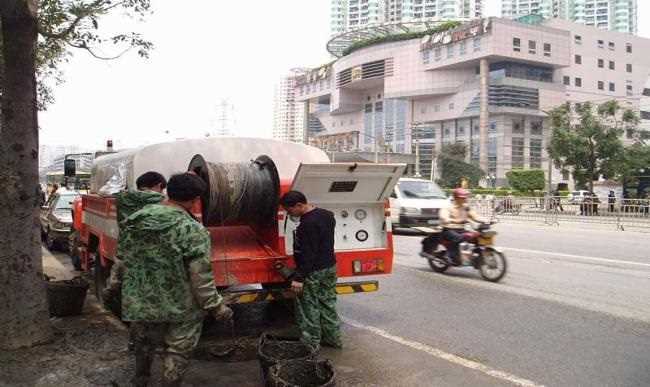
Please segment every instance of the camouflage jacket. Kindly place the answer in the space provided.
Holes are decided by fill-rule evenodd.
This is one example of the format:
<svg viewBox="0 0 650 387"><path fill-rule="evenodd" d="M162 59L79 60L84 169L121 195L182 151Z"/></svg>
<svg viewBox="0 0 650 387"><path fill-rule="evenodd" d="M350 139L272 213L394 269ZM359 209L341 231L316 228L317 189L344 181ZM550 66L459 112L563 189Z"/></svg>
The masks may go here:
<svg viewBox="0 0 650 387"><path fill-rule="evenodd" d="M163 201L165 197L163 194L153 191L125 191L115 194L117 211L117 220L119 225L128 217L132 214L138 211L148 204L157 204Z"/></svg>
<svg viewBox="0 0 650 387"><path fill-rule="evenodd" d="M151 204L125 219L118 249L118 255L123 259L126 269L122 286L122 300L123 320L130 321L166 322L200 318L203 310L215 309L222 302L222 298L217 291L214 283L210 260L211 244L207 230L182 209L159 204Z"/></svg>

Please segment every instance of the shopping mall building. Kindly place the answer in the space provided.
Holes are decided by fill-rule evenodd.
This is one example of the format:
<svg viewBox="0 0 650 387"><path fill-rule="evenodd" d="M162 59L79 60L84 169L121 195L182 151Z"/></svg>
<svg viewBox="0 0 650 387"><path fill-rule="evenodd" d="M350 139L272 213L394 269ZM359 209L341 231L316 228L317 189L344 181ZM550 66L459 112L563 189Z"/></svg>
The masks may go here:
<svg viewBox="0 0 650 387"><path fill-rule="evenodd" d="M328 50L340 58L333 62L302 74L296 85L296 100L304 103L307 116L319 119L322 131L309 133L310 141L330 151L374 150L419 154L420 174L429 177L432 166L432 156L438 153L444 144L463 142L468 146L467 161L477 162L488 174L487 184L505 184L505 173L514 168L548 168L548 158L545 150L550 133L545 118L549 110L563 103L600 102L616 99L638 112L643 119L641 128L650 128L650 87L647 83L650 75L650 40L627 34L602 30L558 19L545 20L535 15L516 20L489 18L469 21L452 30L415 39L380 43L353 50L348 49L355 41L409 31L409 25L382 26L340 35L328 43ZM648 137L649 132L629 132L624 135L626 142L638 136ZM553 182L569 179L554 171Z"/></svg>

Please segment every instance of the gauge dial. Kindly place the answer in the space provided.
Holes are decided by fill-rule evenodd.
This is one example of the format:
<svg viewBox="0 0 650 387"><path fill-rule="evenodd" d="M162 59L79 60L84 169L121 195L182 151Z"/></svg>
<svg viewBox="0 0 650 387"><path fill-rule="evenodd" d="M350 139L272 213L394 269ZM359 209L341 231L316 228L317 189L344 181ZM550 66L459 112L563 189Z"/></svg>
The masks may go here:
<svg viewBox="0 0 650 387"><path fill-rule="evenodd" d="M350 215L349 214L347 210L343 210L342 212L341 210L341 216L342 218L346 218Z"/></svg>
<svg viewBox="0 0 650 387"><path fill-rule="evenodd" d="M357 209L354 214L355 218L360 221L363 220L367 217L367 212L363 209Z"/></svg>
<svg viewBox="0 0 650 387"><path fill-rule="evenodd" d="M359 230L355 235L356 239L361 242L365 242L368 238L369 236L367 231L363 230Z"/></svg>

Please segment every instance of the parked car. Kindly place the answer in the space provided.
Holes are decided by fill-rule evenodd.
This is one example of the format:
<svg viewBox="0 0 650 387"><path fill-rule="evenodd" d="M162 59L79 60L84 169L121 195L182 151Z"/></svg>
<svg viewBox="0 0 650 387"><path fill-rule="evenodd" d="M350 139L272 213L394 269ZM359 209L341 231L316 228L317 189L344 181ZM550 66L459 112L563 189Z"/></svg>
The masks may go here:
<svg viewBox="0 0 650 387"><path fill-rule="evenodd" d="M590 192L586 190L580 190L578 191L572 191L569 195L569 200L568 200L570 204L582 204L587 196L589 196Z"/></svg>
<svg viewBox="0 0 650 387"><path fill-rule="evenodd" d="M71 232L72 218L72 202L79 196L79 192L63 190L64 191L58 191L50 196L45 204L41 208L40 216L41 232L42 239L45 243L48 249L53 250L57 248L67 248L69 236Z"/></svg>
<svg viewBox="0 0 650 387"><path fill-rule="evenodd" d="M440 209L450 207L450 201L446 194L438 185L431 181L422 179L410 178L400 178L390 198L390 205L391 221L395 228L404 228L437 225L439 222L439 213Z"/></svg>

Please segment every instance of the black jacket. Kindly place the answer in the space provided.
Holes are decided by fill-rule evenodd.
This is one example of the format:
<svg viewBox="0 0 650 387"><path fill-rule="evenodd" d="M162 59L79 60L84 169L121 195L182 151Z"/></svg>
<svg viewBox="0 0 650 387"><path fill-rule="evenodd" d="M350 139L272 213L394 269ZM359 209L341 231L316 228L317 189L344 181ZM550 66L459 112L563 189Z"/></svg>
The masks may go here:
<svg viewBox="0 0 650 387"><path fill-rule="evenodd" d="M316 208L311 211L301 216L300 223L295 232L294 243L294 257L297 268L294 280L298 281L302 281L313 272L325 269L336 265L336 260L334 252L334 233L336 222L332 212L320 208Z"/></svg>

